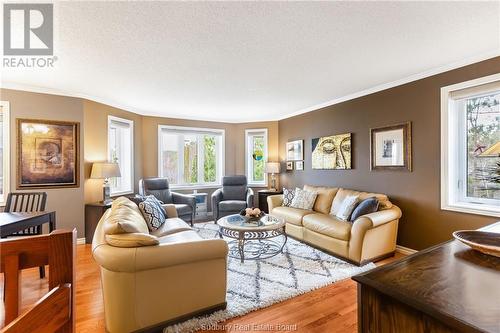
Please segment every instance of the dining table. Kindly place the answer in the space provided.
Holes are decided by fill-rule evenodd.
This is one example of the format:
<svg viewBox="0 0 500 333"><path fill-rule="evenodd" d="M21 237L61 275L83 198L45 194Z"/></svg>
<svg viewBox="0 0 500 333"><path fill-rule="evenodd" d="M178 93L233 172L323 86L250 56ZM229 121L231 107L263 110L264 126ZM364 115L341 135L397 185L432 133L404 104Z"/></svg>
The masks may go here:
<svg viewBox="0 0 500 333"><path fill-rule="evenodd" d="M44 224L49 224L49 233L56 229L56 215L55 211L42 211L40 212L0 212L0 237L3 238L13 234L31 227L40 226Z"/></svg>

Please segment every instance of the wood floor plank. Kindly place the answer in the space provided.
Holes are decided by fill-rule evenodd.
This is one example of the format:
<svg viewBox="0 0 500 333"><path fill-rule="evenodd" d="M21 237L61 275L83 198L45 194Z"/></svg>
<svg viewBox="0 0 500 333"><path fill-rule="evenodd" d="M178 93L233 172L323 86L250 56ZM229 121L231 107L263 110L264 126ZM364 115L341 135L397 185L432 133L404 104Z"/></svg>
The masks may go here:
<svg viewBox="0 0 500 333"><path fill-rule="evenodd" d="M199 332L241 332L245 329L252 328L251 332L270 332L270 328L283 332L290 331L310 333L357 333L357 293L355 281L347 279L336 283L250 313L241 317L233 318L218 325L219 330L205 330ZM104 311L101 286L98 266L94 261L91 254L91 245L77 245L76 284L76 331L80 333L96 333L105 332ZM22 271L22 295L21 312L24 312L48 292L48 278L40 279L38 268ZM403 256L398 253L394 258L390 258L378 263L380 265L391 262ZM3 288L3 273L0 278L1 288Z"/></svg>

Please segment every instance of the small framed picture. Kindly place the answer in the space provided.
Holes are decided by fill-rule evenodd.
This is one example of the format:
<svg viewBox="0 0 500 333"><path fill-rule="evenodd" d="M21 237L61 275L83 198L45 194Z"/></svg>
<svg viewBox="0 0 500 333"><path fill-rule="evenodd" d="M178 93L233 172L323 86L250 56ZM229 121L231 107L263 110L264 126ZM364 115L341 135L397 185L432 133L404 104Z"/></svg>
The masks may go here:
<svg viewBox="0 0 500 333"><path fill-rule="evenodd" d="M298 170L304 170L304 161L296 161L295 164L295 169Z"/></svg>
<svg viewBox="0 0 500 333"><path fill-rule="evenodd" d="M286 169L287 171L291 171L295 168L293 168L293 163L292 161L288 161L287 163L286 161Z"/></svg>
<svg viewBox="0 0 500 333"><path fill-rule="evenodd" d="M412 157L411 134L411 122L407 122L407 123L372 129L370 130L371 146L371 170L405 170L412 171Z"/></svg>
<svg viewBox="0 0 500 333"><path fill-rule="evenodd" d="M286 157L287 161L299 161L304 159L303 145L304 141L305 140L294 140L296 141L287 142L286 145Z"/></svg>

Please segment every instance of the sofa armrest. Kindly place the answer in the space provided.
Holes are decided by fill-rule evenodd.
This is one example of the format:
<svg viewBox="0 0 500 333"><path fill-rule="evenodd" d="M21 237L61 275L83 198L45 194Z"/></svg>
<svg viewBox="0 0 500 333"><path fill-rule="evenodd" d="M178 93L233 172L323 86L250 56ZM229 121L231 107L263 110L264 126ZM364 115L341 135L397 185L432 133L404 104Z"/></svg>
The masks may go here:
<svg viewBox="0 0 500 333"><path fill-rule="evenodd" d="M398 206L393 205L390 209L379 211L361 216L355 221L353 227L358 221L363 219L367 219L371 228L375 228L376 227L400 218L402 215L402 213Z"/></svg>
<svg viewBox="0 0 500 333"><path fill-rule="evenodd" d="M223 194L222 189L218 189L212 193L211 198L211 202L213 217L215 221L216 222L217 222L218 216L218 207L223 198Z"/></svg>
<svg viewBox="0 0 500 333"><path fill-rule="evenodd" d="M247 207L254 207L254 193L253 189L249 188L247 188L246 199Z"/></svg>
<svg viewBox="0 0 500 333"><path fill-rule="evenodd" d="M274 208L280 206L282 206L283 202L283 195L281 194L279 195L271 195L267 197L267 200L269 212L270 214Z"/></svg>
<svg viewBox="0 0 500 333"><path fill-rule="evenodd" d="M171 218L178 217L177 211L174 204L162 204L162 206L165 211L167 215L167 218Z"/></svg>
<svg viewBox="0 0 500 333"><path fill-rule="evenodd" d="M103 244L94 248L93 255L98 264L108 270L118 272L134 272L151 270L183 264L215 259L226 259L228 251L227 243L221 239L209 239L178 243L171 243L131 248L121 248Z"/></svg>

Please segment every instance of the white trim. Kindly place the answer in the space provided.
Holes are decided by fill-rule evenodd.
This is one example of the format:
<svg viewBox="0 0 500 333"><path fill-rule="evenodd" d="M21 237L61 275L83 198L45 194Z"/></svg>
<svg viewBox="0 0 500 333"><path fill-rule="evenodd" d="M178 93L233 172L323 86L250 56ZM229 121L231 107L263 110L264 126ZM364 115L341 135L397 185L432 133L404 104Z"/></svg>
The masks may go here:
<svg viewBox="0 0 500 333"><path fill-rule="evenodd" d="M206 183L183 185L171 185L171 189L176 189L180 190L185 189L197 189L216 188L222 185L222 178L225 174L225 129L209 128L187 127L182 126L164 125L158 125L157 144L157 176L162 177L161 171L162 169L161 157L162 141L162 130L176 130L184 132L191 132L195 133L204 132L213 133L220 136L220 141L221 150L218 162L218 165L220 165L220 174L221 175L217 174L217 180L215 183L211 183L205 184Z"/></svg>
<svg viewBox="0 0 500 333"><path fill-rule="evenodd" d="M10 150L11 152L10 141L10 103L7 101L0 101L0 106L2 107L3 119L3 127L2 131L3 135L3 155L4 157L2 162L3 164L3 201L0 201L0 206L5 206L7 196L10 191L10 165L11 157Z"/></svg>
<svg viewBox="0 0 500 333"><path fill-rule="evenodd" d="M397 245L396 248L396 252L400 253L404 255L411 255L418 252L419 251L409 248L399 245Z"/></svg>
<svg viewBox="0 0 500 333"><path fill-rule="evenodd" d="M109 130L110 126L113 121L118 122L125 123L129 125L131 134L130 138L131 156L131 180L130 178L131 189L130 190L114 192L111 191L110 196L114 196L128 194L133 193L134 189L135 177L134 168L135 160L134 156L135 150L135 138L134 121L129 119L122 118L110 115L108 115L107 138L107 159L110 155L109 134ZM108 161L111 162L113 161Z"/></svg>
<svg viewBox="0 0 500 333"><path fill-rule="evenodd" d="M282 116L276 117L236 121L223 121L229 123L247 123L267 121L278 121L333 105L388 89L448 71L500 56L500 52L497 50L475 56L449 64L441 66L394 81L378 85L334 99L292 112ZM52 94L64 96L75 97L97 102L138 114L146 116L167 117L172 118L205 121L222 121L214 118L206 117L192 117L174 112L168 112L163 114L125 105L114 100L80 93L70 92L65 90L28 85L14 82L4 81L1 86L6 89L11 89L39 93Z"/></svg>
<svg viewBox="0 0 500 333"><path fill-rule="evenodd" d="M454 116L450 111L452 104L450 100L450 94L454 91L460 90L493 82L500 80L500 73L447 86L441 88L441 209L446 210L488 216L500 217L500 206L489 205L467 202L456 202L452 200L453 194L452 184L458 181L458 176L452 166L456 164L449 161L456 158L456 156L450 154L450 142L457 142L456 133L449 128L449 122L455 122Z"/></svg>
<svg viewBox="0 0 500 333"><path fill-rule="evenodd" d="M79 245L85 245L86 243L86 239L84 238L77 238L77 240L76 244Z"/></svg>
<svg viewBox="0 0 500 333"><path fill-rule="evenodd" d="M249 162L248 141L249 135L253 134L257 134L264 133L264 139L265 143L264 152L264 163L267 163L268 159L268 128L262 128L258 129L245 129L245 174L248 180L248 186L253 187L267 187L268 179L267 174L264 170L264 182L254 182L250 180L253 180L249 176Z"/></svg>

